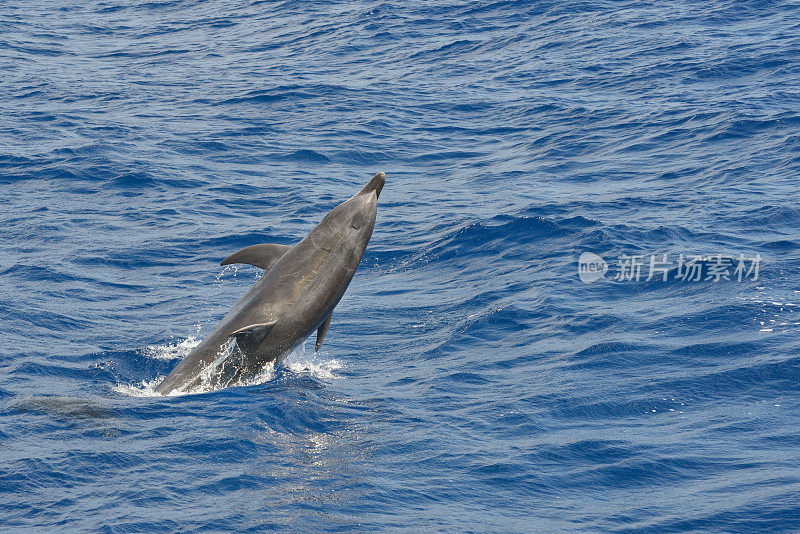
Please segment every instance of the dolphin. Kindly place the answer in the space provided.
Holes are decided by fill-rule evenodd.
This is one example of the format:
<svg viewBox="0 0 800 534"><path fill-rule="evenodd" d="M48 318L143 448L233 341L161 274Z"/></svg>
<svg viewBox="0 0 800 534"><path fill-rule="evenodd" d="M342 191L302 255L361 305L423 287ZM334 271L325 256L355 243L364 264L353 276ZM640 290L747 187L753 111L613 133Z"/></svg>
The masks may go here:
<svg viewBox="0 0 800 534"><path fill-rule="evenodd" d="M258 244L247 247L225 258L220 264L250 264L265 270L264 274L231 309L209 335L182 360L156 388L156 392L164 395L189 392L204 384L228 385L256 376L267 363L281 361L313 332L317 331L315 351L319 351L331 322L332 312L344 294L361 260L373 231L377 210L377 199L385 183L385 173L379 172L351 198L330 211L316 227L296 245Z"/></svg>

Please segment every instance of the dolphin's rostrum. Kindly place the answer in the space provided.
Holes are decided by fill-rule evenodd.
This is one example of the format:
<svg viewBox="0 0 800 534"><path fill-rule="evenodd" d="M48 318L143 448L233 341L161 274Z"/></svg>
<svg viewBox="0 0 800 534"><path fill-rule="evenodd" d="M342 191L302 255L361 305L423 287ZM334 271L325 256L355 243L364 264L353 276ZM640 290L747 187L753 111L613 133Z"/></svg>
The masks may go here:
<svg viewBox="0 0 800 534"><path fill-rule="evenodd" d="M222 261L222 265L237 263L252 264L267 271L234 306L214 329L154 390L159 393L166 394L190 391L207 381L231 383L257 375L268 362L281 361L311 333L317 329L315 350L319 350L331 321L333 309L342 297L360 262L373 231L377 208L377 200L385 182L385 174L380 171L357 194L332 210L304 239L294 246L261 244L244 248ZM238 349L225 352L234 338Z"/></svg>

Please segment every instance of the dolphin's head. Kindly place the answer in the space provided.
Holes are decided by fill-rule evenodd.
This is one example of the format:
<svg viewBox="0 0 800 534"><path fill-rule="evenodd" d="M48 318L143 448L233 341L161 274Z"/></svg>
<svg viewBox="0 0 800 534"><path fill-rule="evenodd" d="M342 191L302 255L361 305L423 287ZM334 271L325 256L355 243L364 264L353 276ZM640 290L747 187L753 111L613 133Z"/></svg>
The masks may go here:
<svg viewBox="0 0 800 534"><path fill-rule="evenodd" d="M377 210L377 199L385 183L385 173L379 172L357 193L352 197L338 206L328 213L320 226L325 227L328 231L333 230L341 238L354 255L358 255L359 260L364 251L373 231Z"/></svg>
<svg viewBox="0 0 800 534"><path fill-rule="evenodd" d="M356 195L356 197L360 195L368 195L373 192L375 193L375 199L377 199L385 183L385 172L378 172Z"/></svg>

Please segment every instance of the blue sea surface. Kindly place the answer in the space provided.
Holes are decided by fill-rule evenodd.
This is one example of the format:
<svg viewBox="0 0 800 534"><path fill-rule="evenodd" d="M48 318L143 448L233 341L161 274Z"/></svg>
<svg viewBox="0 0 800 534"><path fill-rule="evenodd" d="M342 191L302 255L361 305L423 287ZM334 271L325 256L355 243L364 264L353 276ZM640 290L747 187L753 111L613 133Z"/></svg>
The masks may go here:
<svg viewBox="0 0 800 534"><path fill-rule="evenodd" d="M781 1L513 1L442 2L190 0L28 1L0 5L0 497L0 532L168 532L799 532L800 521L800 4ZM373 238L318 354L311 340L249 385L183 396L159 397L151 389L187 354L262 273L254 267L219 267L220 260L242 247L263 242L293 244L379 170L387 173ZM579 257L588 252L596 270L579 274ZM686 276L689 264L702 267L699 281Z"/></svg>

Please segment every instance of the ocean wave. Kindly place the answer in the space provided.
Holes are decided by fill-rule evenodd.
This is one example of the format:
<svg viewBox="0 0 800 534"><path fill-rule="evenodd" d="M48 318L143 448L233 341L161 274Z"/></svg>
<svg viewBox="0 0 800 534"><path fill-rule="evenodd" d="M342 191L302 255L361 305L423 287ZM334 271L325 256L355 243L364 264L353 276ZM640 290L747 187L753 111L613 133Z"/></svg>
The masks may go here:
<svg viewBox="0 0 800 534"><path fill-rule="evenodd" d="M7 97L0 102L0 199L3 344L0 353L0 491L5 499L0 521L8 530L169 531L626 531L797 531L798 290L798 122L796 7L776 2L644 3L487 2L414 4L187 0L50 5L34 0L3 7L0 60ZM295 243L329 210L379 169L388 172L374 234L319 353L301 349L240 388L209 381L195 393L165 398L153 390L263 272L250 266L219 268L218 261L240 248L260 242ZM611 274L588 285L577 274L578 257L589 250L617 268L621 255L699 254L709 261L761 254L759 279L686 282L678 279L623 280Z"/></svg>

